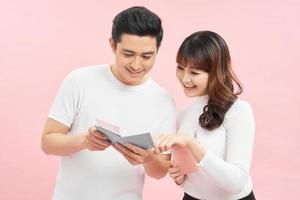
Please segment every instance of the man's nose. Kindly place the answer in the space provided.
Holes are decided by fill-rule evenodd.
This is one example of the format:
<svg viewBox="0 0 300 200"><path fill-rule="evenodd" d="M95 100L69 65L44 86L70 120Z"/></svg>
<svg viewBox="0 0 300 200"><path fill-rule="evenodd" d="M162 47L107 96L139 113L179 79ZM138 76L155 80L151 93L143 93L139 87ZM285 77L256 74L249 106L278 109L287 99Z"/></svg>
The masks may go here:
<svg viewBox="0 0 300 200"><path fill-rule="evenodd" d="M132 70L137 71L139 71L142 67L142 61L140 57L138 56L134 58L136 59L132 62L130 66Z"/></svg>

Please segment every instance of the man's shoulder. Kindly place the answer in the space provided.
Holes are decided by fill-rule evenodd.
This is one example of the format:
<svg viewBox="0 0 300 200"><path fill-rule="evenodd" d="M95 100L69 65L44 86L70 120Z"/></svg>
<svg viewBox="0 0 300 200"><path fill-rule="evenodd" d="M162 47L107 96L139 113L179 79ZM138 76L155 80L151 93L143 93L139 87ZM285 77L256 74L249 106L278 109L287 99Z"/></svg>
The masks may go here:
<svg viewBox="0 0 300 200"><path fill-rule="evenodd" d="M100 71L104 71L109 65L105 64L98 64L100 65L95 65L85 66L78 68L75 69L70 72L70 75L76 77L74 78L84 77L91 74L97 74L102 72Z"/></svg>
<svg viewBox="0 0 300 200"><path fill-rule="evenodd" d="M161 94L165 95L170 96L169 92L162 86L157 82L151 78L150 85L151 83L150 87L156 92L160 94Z"/></svg>
<svg viewBox="0 0 300 200"><path fill-rule="evenodd" d="M151 83L151 89L155 95L157 99L157 100L161 101L163 100L169 104L175 105L174 99L173 98L171 94L163 87L155 81L152 78Z"/></svg>

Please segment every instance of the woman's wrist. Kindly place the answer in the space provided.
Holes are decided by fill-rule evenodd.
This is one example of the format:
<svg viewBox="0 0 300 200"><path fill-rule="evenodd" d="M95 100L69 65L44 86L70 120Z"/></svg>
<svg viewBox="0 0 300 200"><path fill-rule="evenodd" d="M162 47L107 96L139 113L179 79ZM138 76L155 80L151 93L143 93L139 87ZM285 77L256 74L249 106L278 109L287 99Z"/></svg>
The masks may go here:
<svg viewBox="0 0 300 200"><path fill-rule="evenodd" d="M188 142L188 147L191 151L198 163L199 162L200 162L204 156L206 152L206 150L197 140L190 138L189 137L187 144Z"/></svg>
<svg viewBox="0 0 300 200"><path fill-rule="evenodd" d="M181 179L179 182L175 179L175 181L176 185L181 186L184 182L186 178L186 175L183 175L182 181Z"/></svg>

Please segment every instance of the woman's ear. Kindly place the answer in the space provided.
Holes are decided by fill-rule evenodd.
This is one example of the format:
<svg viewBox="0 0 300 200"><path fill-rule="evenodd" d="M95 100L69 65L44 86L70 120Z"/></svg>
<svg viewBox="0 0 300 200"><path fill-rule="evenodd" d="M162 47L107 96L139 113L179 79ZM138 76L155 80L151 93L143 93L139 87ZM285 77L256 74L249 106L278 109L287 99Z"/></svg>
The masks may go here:
<svg viewBox="0 0 300 200"><path fill-rule="evenodd" d="M110 36L109 41L110 45L113 53L116 53L116 44L112 38Z"/></svg>

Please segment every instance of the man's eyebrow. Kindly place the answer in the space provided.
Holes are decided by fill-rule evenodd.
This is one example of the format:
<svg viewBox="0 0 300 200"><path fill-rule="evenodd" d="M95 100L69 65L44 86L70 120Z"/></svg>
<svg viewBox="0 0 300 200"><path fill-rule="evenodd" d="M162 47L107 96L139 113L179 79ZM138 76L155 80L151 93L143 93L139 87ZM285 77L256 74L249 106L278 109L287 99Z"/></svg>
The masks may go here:
<svg viewBox="0 0 300 200"><path fill-rule="evenodd" d="M144 55L147 54L154 54L156 52L152 51L149 51L141 53Z"/></svg>
<svg viewBox="0 0 300 200"><path fill-rule="evenodd" d="M127 49L122 49L122 51L129 53L136 53L134 51Z"/></svg>
<svg viewBox="0 0 300 200"><path fill-rule="evenodd" d="M123 49L121 50L127 53L130 53L135 54L137 53L133 51L128 49ZM143 52L142 55L149 54L153 54L156 52L152 51L146 51L148 52Z"/></svg>

